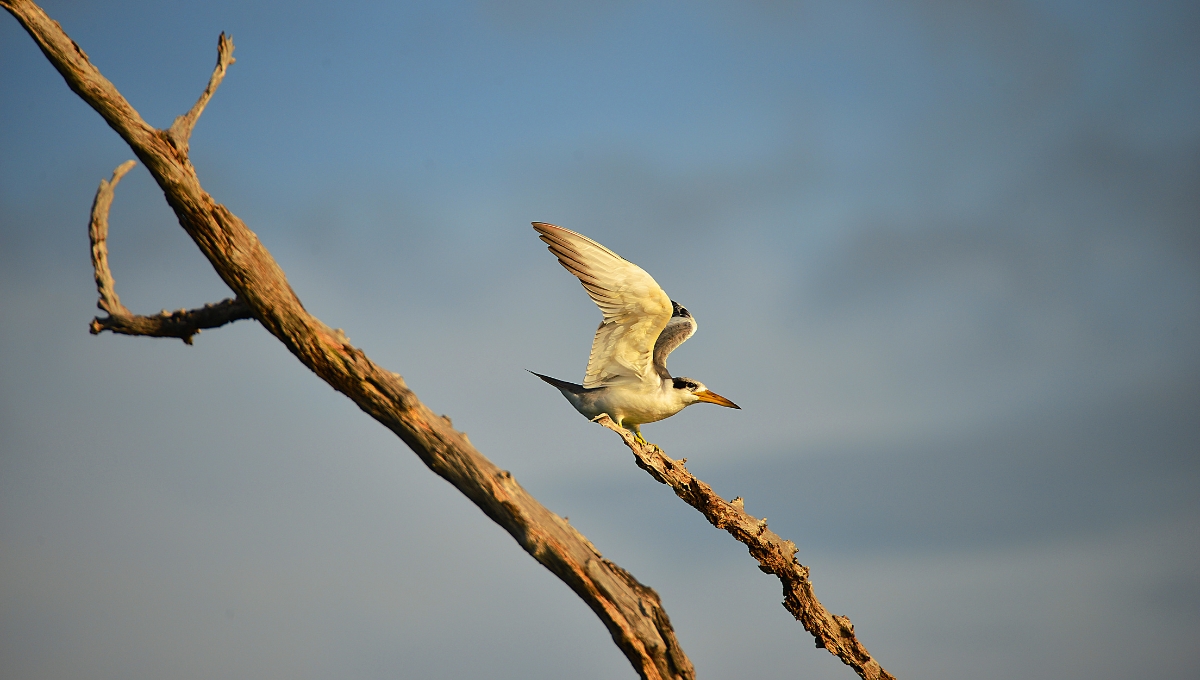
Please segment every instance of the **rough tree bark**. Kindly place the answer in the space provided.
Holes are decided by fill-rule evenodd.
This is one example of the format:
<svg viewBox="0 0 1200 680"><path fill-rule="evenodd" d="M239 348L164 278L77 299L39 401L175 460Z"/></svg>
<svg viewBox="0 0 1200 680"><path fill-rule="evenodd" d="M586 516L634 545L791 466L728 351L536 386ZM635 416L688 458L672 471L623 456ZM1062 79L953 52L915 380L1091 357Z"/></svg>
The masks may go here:
<svg viewBox="0 0 1200 680"><path fill-rule="evenodd" d="M100 307L109 316L92 320L91 333L110 331L124 334L179 338L190 345L195 334L240 319L255 318L313 372L402 439L430 469L451 483L514 537L527 552L568 585L597 614L639 675L644 679L694 678L694 668L681 648L657 594L600 554L584 536L529 495L512 476L482 456L446 417L434 414L408 389L400 375L378 367L339 330L331 329L306 312L277 263L243 222L205 192L188 157L190 133L233 61L233 42L223 34L218 40L218 63L200 100L165 131L149 126L61 28L30 0L0 0L0 4L20 22L70 87L126 141L157 182L180 223L237 297L195 310L137 316L121 305L107 261L107 218L115 186L135 162L128 161L117 168L111 180L101 181L93 207L89 231ZM867 680L891 678L857 640L848 618L830 615L814 597L807 569L795 560L796 546L766 529L766 523L743 513L740 498L728 504L655 446L643 446L603 416L600 422L620 433L643 469L674 488L679 496L748 546L763 571L776 574L784 585L785 605L814 636L818 647L825 647Z"/></svg>
<svg viewBox="0 0 1200 680"><path fill-rule="evenodd" d="M686 459L676 460L669 458L657 445L638 442L633 433L620 427L605 413L594 420L619 434L632 452L638 465L659 482L670 486L678 497L702 513L714 527L725 530L746 546L764 573L775 574L781 581L785 598L783 605L814 637L817 648L825 648L865 678L895 679L885 671L857 639L850 618L829 613L817 599L809 579L809 569L794 559L797 549L793 541L785 540L767 528L767 518L758 519L745 512L743 499L739 497L727 502L702 481L690 474L685 467Z"/></svg>

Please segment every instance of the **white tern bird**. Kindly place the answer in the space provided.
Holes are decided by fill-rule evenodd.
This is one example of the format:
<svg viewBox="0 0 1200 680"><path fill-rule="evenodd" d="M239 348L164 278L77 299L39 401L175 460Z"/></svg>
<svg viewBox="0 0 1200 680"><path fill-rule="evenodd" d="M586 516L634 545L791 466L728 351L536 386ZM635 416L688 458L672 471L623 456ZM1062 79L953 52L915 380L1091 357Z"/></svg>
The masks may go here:
<svg viewBox="0 0 1200 680"><path fill-rule="evenodd" d="M686 308L671 300L648 273L597 242L575 232L547 223L533 222L532 226L565 268L578 278L604 316L595 335L584 379L581 385L534 373L539 378L559 389L576 410L591 420L606 412L619 426L631 430L640 442L646 443L638 426L671 417L691 404L706 402L739 409L733 402L713 392L700 382L684 377L672 377L667 369L667 356L695 332L698 324Z"/></svg>

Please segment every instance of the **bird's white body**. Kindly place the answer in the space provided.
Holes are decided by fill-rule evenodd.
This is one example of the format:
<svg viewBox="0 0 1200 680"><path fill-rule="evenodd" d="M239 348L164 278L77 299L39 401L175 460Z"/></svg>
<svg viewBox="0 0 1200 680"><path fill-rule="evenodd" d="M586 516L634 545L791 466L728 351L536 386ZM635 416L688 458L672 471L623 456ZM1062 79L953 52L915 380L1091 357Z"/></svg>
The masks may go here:
<svg viewBox="0 0 1200 680"><path fill-rule="evenodd" d="M703 401L739 409L729 400L708 390L702 383L686 378L672 378L666 367L667 356L695 332L697 324L687 309L672 301L648 273L593 240L555 225L535 222L534 227L565 268L577 277L602 312L603 318L595 336L583 384L579 385L534 373L556 387L581 414L592 420L605 412L619 425L631 430L641 439L639 425L671 417L689 405Z"/></svg>
<svg viewBox="0 0 1200 680"><path fill-rule="evenodd" d="M700 400L690 392L673 388L672 380L663 380L657 385L633 382L600 388L579 394L560 388L564 395L579 412L591 420L606 412L618 425L625 427L636 426L661 420L676 414L687 406Z"/></svg>

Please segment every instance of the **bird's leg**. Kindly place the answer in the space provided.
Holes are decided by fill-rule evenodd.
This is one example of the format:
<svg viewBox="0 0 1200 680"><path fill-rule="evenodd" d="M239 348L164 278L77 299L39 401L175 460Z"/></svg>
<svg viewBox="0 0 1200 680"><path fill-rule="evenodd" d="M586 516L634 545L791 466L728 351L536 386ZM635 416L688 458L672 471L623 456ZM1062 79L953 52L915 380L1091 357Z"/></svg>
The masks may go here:
<svg viewBox="0 0 1200 680"><path fill-rule="evenodd" d="M607 417L617 426L633 434L637 442L643 445L650 446L655 446L646 440L641 434L639 426L634 424L627 425L621 420L613 419L608 413L602 413L590 420L596 422L603 418Z"/></svg>

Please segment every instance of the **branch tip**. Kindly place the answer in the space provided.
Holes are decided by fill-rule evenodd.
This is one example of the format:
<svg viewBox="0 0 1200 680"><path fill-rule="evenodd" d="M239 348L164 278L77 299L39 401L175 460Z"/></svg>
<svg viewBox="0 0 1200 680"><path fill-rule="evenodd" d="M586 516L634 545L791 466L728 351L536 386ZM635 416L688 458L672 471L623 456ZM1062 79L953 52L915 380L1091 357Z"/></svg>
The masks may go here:
<svg viewBox="0 0 1200 680"><path fill-rule="evenodd" d="M222 31L218 40L218 54L216 66L205 89L197 101L187 113L176 118L166 133L167 137L183 160L187 160L190 137L197 121L206 106L225 76L229 66L236 61L233 56L234 46L232 38Z"/></svg>
<svg viewBox="0 0 1200 680"><path fill-rule="evenodd" d="M99 295L97 306L111 315L129 314L128 310L122 305L115 291L115 284L108 265L107 239L108 229L108 218L116 187L124 176L136 165L136 161L131 159L126 161L115 168L110 179L100 181L93 203L89 223L89 236L94 275Z"/></svg>

